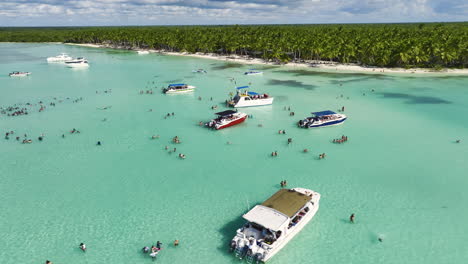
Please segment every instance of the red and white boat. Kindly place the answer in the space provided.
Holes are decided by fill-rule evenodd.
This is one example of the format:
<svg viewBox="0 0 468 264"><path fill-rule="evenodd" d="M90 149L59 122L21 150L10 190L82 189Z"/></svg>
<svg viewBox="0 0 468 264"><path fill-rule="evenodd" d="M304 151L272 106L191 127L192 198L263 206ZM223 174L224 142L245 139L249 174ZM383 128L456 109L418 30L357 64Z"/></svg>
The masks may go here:
<svg viewBox="0 0 468 264"><path fill-rule="evenodd" d="M218 114L218 118L214 119L209 122L205 123L205 126L216 129L217 130L229 127L235 125L236 125L245 121L248 115L244 113L231 110L227 110L225 111L216 113L217 116Z"/></svg>

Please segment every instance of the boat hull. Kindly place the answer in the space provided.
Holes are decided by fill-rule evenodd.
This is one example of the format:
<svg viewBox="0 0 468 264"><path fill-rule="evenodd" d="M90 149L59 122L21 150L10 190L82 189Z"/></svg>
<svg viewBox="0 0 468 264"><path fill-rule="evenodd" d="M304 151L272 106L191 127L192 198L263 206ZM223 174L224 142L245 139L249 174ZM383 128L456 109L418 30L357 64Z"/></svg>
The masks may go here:
<svg viewBox="0 0 468 264"><path fill-rule="evenodd" d="M274 98L272 96L271 98L259 99L252 100L246 101L244 100L237 103L232 106L238 108L243 107L248 107L261 106L274 104L273 103Z"/></svg>
<svg viewBox="0 0 468 264"><path fill-rule="evenodd" d="M247 117L247 115L244 116L238 119L232 121L232 122L218 126L215 126L215 129L218 130L233 126L241 123L245 121Z"/></svg>
<svg viewBox="0 0 468 264"><path fill-rule="evenodd" d="M72 68L85 68L89 67L89 64L87 63L74 63L70 64L66 64L67 67Z"/></svg>
<svg viewBox="0 0 468 264"><path fill-rule="evenodd" d="M192 88L191 89L177 90L179 91L172 90L166 91L165 94L180 94L193 92L196 89Z"/></svg>
<svg viewBox="0 0 468 264"><path fill-rule="evenodd" d="M344 119L335 120L330 122L319 124L316 125L312 124L306 127L309 128L324 127L338 125L342 124L347 118L342 118Z"/></svg>

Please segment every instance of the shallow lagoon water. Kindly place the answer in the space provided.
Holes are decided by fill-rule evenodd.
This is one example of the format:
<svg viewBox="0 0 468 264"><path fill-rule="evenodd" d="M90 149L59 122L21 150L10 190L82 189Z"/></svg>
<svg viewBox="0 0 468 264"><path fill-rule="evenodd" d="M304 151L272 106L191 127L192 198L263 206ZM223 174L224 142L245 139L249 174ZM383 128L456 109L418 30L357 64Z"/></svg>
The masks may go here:
<svg viewBox="0 0 468 264"><path fill-rule="evenodd" d="M243 222L241 215L279 189L279 181L286 179L290 187L301 186L322 193L321 209L308 226L268 263L462 263L468 259L468 244L465 231L468 220L467 202L468 136L468 77L454 76L373 75L342 73L323 73L285 67L266 67L263 76L243 76L245 70L262 66L241 65L181 56L141 55L131 52L48 44L20 44L0 43L0 106L32 103L30 115L16 117L0 116L1 133L15 130L15 135L8 140L1 139L0 194L0 258L3 263L44 263L47 258L55 263L148 263L152 260L140 252L141 247L163 241L164 247L156 261L160 263L240 263L226 251L228 243ZM234 89L230 77L234 77L238 86L252 83L253 89L276 96L274 106L242 109L253 117L240 125L219 131L207 130L197 124L214 116L213 104L224 110L223 102ZM344 125L318 129L300 129L294 124L312 111L335 110L343 106L349 118ZM70 69L58 64L47 64L45 58L61 52L88 58L92 66L83 70ZM198 86L194 94L164 96L159 89L171 82L185 82ZM33 72L28 78L11 78L6 74L15 70ZM13 138L26 134L35 141L31 144L21 144ZM344 134L350 138L346 144L332 144L331 140ZM84 254L77 248L81 241L87 244L88 252ZM356 224L350 224L347 219L351 213L356 213ZM191 70L205 68L209 74L194 74ZM157 85L152 95L138 93ZM172 144L171 139L176 135L181 138L182 144ZM45 111L37 112L41 100L47 105ZM284 108L289 106L296 113L292 118ZM165 146L178 148L176 154L166 151ZM181 240L178 249L171 245L175 238ZM327 159L317 160L319 153L327 153ZM178 159L177 153L185 153L188 159ZM42 142L36 141L41 132L46 135ZM81 134L69 134L72 128L80 130ZM173 112L175 116L164 119L165 114ZM279 129L286 129L287 135L278 134ZM279 157L269 157L276 149ZM293 138L293 144L287 145L288 137ZM152 134L161 136L153 141Z"/></svg>

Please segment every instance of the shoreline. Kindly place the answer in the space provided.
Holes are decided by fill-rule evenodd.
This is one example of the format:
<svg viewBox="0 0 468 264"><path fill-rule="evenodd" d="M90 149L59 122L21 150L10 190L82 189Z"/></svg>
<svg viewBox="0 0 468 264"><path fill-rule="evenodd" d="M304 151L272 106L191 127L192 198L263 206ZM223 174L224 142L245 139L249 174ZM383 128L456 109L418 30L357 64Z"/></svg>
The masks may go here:
<svg viewBox="0 0 468 264"><path fill-rule="evenodd" d="M145 49L132 49L131 51L148 51L151 53L158 53L175 56L185 56L208 59L212 59L222 61L243 64L251 64L266 65L303 68L326 72L349 72L375 74L433 74L437 75L441 74L456 75L468 75L468 69L453 69L445 68L440 71L426 68L413 68L409 69L401 68L370 67L366 67L355 64L346 64L327 61L307 61L299 63L295 62L280 64L272 62L268 62L258 58L251 58L247 56L231 55L222 55L211 53L207 54L203 53L171 52L163 50ZM93 48L99 48L120 49L109 45L95 44L64 43L62 44Z"/></svg>

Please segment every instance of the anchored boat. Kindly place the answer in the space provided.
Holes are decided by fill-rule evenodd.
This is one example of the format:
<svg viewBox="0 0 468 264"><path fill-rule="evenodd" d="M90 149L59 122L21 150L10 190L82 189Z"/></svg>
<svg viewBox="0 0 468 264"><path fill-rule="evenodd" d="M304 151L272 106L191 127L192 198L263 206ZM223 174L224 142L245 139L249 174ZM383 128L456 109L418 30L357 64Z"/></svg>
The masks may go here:
<svg viewBox="0 0 468 264"><path fill-rule="evenodd" d="M67 54L65 53L61 53L60 55L53 57L49 57L47 58L47 62L51 63L54 62L63 62L73 60L73 58Z"/></svg>
<svg viewBox="0 0 468 264"><path fill-rule="evenodd" d="M16 71L8 74L10 75L8 76L13 77L23 77L27 76L31 74L30 72L22 72Z"/></svg>
<svg viewBox="0 0 468 264"><path fill-rule="evenodd" d="M163 89L163 93L168 94L185 93L195 91L193 90L197 87L185 84L170 84L168 87Z"/></svg>
<svg viewBox="0 0 468 264"><path fill-rule="evenodd" d="M261 94L255 92L249 91L248 92L249 86L242 86L235 89L237 89L237 93L231 100L227 101L227 104L232 107L242 107L257 106L270 105L273 103L274 97L270 97L267 93Z"/></svg>
<svg viewBox="0 0 468 264"><path fill-rule="evenodd" d="M248 71L243 74L245 75L262 75L263 73L263 72L251 69L251 70Z"/></svg>
<svg viewBox="0 0 468 264"><path fill-rule="evenodd" d="M231 110L226 110L226 111L215 113L219 116L217 118L212 120L209 122L205 123L205 126L216 129L217 130L229 127L235 125L239 124L245 121L248 115L244 113Z"/></svg>
<svg viewBox="0 0 468 264"><path fill-rule="evenodd" d="M244 226L237 230L236 236L230 241L230 248L239 259L246 259L248 263L258 262L266 262L282 249L293 237L301 231L304 227L314 216L319 208L320 193L304 188L294 188L292 189L281 189L260 205L258 205L242 216L247 222Z"/></svg>
<svg viewBox="0 0 468 264"><path fill-rule="evenodd" d="M66 66L70 67L71 68L80 68L89 67L88 61L85 58L81 57L76 58L78 59L74 59L66 61L65 62Z"/></svg>
<svg viewBox="0 0 468 264"><path fill-rule="evenodd" d="M343 114L339 114L335 112L328 110L326 111L316 112L312 112L313 116L305 118L305 119L299 121L298 124L299 127L305 128L322 127L336 125L343 123L347 118L347 116Z"/></svg>

